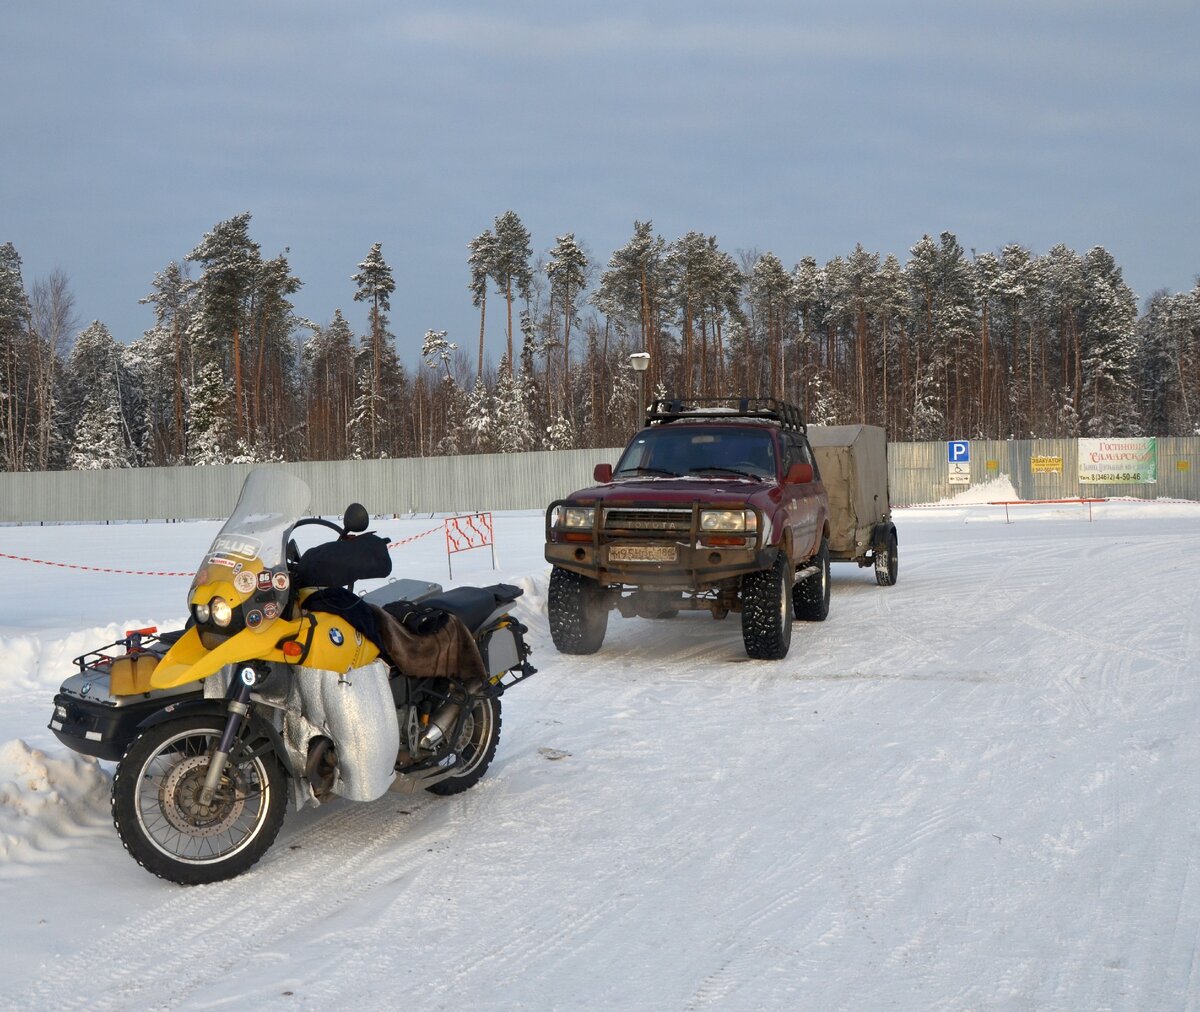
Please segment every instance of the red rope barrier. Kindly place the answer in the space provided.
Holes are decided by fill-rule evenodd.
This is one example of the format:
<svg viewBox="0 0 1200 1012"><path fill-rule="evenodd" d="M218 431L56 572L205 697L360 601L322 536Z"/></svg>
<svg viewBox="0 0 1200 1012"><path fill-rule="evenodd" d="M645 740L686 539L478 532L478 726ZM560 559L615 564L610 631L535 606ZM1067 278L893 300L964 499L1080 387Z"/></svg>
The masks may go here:
<svg viewBox="0 0 1200 1012"><path fill-rule="evenodd" d="M4 553L0 553L0 558L73 570L124 575L171 577L192 577L195 571L178 572L174 571L147 571L108 567L91 566L46 560ZM439 526L416 535L389 543L387 548L392 549L441 531L444 527Z"/></svg>
<svg viewBox="0 0 1200 1012"><path fill-rule="evenodd" d="M441 525L416 535L393 542L389 542L387 547L390 549L407 544L443 530L443 525Z"/></svg>
<svg viewBox="0 0 1200 1012"><path fill-rule="evenodd" d="M62 568L87 571L129 575L161 576L178 577L189 577L194 575L194 571L184 572L142 571L64 563L0 553L0 558L4 558Z"/></svg>

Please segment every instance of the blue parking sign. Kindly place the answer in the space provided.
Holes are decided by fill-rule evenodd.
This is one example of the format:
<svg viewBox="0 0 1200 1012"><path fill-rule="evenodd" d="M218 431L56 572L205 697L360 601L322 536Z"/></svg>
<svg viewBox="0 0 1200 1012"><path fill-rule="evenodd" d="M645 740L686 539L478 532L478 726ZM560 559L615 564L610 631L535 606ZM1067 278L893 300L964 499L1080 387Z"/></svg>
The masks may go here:
<svg viewBox="0 0 1200 1012"><path fill-rule="evenodd" d="M953 440L948 442L947 446L948 460L949 463L969 463L969 441L963 440Z"/></svg>

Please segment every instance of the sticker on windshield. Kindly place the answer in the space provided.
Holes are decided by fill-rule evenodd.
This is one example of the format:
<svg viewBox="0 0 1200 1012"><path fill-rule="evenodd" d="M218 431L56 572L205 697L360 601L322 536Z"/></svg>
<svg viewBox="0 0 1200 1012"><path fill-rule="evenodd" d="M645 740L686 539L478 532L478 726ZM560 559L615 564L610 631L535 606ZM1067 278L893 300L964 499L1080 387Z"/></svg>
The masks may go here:
<svg viewBox="0 0 1200 1012"><path fill-rule="evenodd" d="M221 535L215 539L210 549L210 553L231 556L250 560L257 558L261 549L261 543L258 539L229 535Z"/></svg>
<svg viewBox="0 0 1200 1012"><path fill-rule="evenodd" d="M234 586L241 594L250 594L255 588L256 583L255 574L246 570L237 573L234 580Z"/></svg>

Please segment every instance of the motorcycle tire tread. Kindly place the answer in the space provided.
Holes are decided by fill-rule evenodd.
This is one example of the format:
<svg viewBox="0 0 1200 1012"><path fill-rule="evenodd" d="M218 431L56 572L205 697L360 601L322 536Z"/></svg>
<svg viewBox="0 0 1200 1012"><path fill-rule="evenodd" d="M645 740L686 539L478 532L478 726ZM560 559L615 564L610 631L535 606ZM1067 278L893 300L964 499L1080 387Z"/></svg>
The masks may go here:
<svg viewBox="0 0 1200 1012"><path fill-rule="evenodd" d="M487 702L494 707L494 730L483 760L472 768L466 775L458 777L451 776L425 788L430 793L440 796L450 796L464 792L477 784L486 773L496 753L502 731L502 715L499 697L488 697Z"/></svg>
<svg viewBox="0 0 1200 1012"><path fill-rule="evenodd" d="M185 729L184 724L194 731L208 730L220 735L220 722L211 717L195 716L153 725L133 740L115 771L111 791L111 811L118 834L125 848L138 864L156 876L183 885L207 884L236 877L251 868L270 848L282 827L287 803L286 777L274 755L262 756L271 794L267 815L257 837L244 850L221 862L206 864L191 864L169 858L147 841L136 829L138 823L135 810L138 775L146 759L156 740ZM127 834L122 821L128 821L131 828Z"/></svg>

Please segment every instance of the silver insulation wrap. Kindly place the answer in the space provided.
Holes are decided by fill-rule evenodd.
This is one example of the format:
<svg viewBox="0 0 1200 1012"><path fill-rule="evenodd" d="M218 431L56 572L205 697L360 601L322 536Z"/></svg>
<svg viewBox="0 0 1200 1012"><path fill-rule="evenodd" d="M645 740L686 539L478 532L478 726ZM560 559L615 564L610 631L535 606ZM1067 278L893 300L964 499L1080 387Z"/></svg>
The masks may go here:
<svg viewBox="0 0 1200 1012"><path fill-rule="evenodd" d="M288 697L284 722L285 741L299 769L303 769L309 741L320 734L331 738L336 746L338 758L338 777L332 792L353 801L370 801L384 795L395 778L395 766L399 745L399 731L395 706L388 680L388 667L379 660L343 675L320 669L301 667L295 668Z"/></svg>

